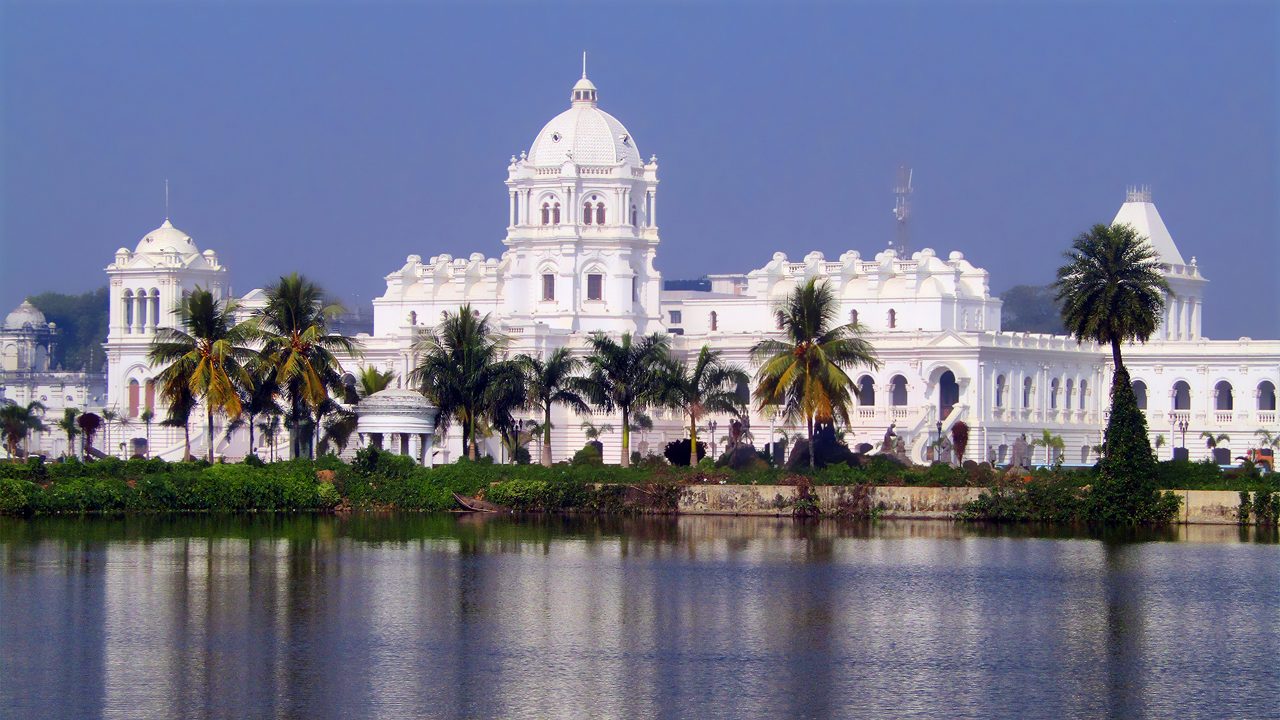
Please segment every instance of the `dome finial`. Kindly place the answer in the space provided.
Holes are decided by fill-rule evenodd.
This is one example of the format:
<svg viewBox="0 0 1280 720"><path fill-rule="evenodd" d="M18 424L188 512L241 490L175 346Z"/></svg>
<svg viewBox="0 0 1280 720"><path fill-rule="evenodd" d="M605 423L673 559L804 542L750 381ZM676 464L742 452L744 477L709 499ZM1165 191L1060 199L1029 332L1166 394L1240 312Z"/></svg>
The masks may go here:
<svg viewBox="0 0 1280 720"><path fill-rule="evenodd" d="M585 79L587 78L587 72L586 68L587 64L587 52L584 50L582 54L582 78Z"/></svg>

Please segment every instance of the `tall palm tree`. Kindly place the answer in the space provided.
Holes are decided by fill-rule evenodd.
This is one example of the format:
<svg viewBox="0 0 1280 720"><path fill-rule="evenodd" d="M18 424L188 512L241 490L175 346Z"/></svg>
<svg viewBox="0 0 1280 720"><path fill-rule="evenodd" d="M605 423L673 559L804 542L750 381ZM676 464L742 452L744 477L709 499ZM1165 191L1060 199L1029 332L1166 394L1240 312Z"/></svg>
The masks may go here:
<svg viewBox="0 0 1280 720"><path fill-rule="evenodd" d="M267 414L267 419L257 425L262 434L263 441L269 444L270 461L274 462L276 458L276 441L281 428L281 416L279 412L271 412Z"/></svg>
<svg viewBox="0 0 1280 720"><path fill-rule="evenodd" d="M329 331L329 323L343 311L342 305L326 301L323 289L298 273L282 277L266 290L266 305L255 314L254 320L262 338L261 360L275 371L275 380L281 388L287 404L292 453L295 458L304 454L299 431L305 420L318 427L320 413L331 392L342 392L341 369L336 352L355 358L361 354L355 340ZM312 451L316 433L312 431L307 454Z"/></svg>
<svg viewBox="0 0 1280 720"><path fill-rule="evenodd" d="M547 466L552 465L551 436L552 428L551 415L553 405L559 404L567 406L579 414L589 413L589 407L581 394L574 389L572 379L581 367L583 361L572 356L567 348L557 348L545 360L528 355L517 356L516 360L523 369L530 405L544 417L539 426L542 436L540 464Z"/></svg>
<svg viewBox="0 0 1280 720"><path fill-rule="evenodd" d="M838 419L849 425L848 409L858 390L847 372L859 366L878 368L880 364L874 349L862 336L863 329L858 323L836 324L839 311L838 301L827 283L811 279L793 290L776 308L781 325L782 339L763 339L752 348L752 356L758 366L754 398L759 408L782 411L789 422L804 419L807 431L810 466L816 467L813 439L814 428L817 423L831 423Z"/></svg>
<svg viewBox="0 0 1280 720"><path fill-rule="evenodd" d="M80 434L80 430L77 424L77 419L80 414L78 408L65 408L63 418L56 423L59 428L66 434L67 440L67 456L71 457L75 456L74 438Z"/></svg>
<svg viewBox="0 0 1280 720"><path fill-rule="evenodd" d="M737 395L737 386L748 382L748 374L737 366L724 362L720 351L712 350L709 344L704 344L691 367L680 363L673 363L671 373L666 382L669 393L668 403L670 407L682 411L689 421L690 444L690 465L697 464L697 428L699 420L706 415L719 414L741 417L745 410L745 402Z"/></svg>
<svg viewBox="0 0 1280 720"><path fill-rule="evenodd" d="M241 396L242 408L241 416L232 420L228 425L224 436L230 440L235 432L243 428L248 429L248 448L250 453L256 453L255 422L256 418L265 414L279 414L284 411L278 401L279 387L275 380L275 369L257 360L249 364L249 384L239 388Z"/></svg>
<svg viewBox="0 0 1280 720"><path fill-rule="evenodd" d="M421 359L409 377L438 408L437 423L443 433L451 421L457 421L461 427L465 451L472 460L478 459L478 437L484 430L486 411L494 399L493 383L512 371L502 358L508 341L492 327L489 315L480 316L469 304L460 307L457 312L446 312L440 324L428 331L415 345L415 352Z"/></svg>
<svg viewBox="0 0 1280 720"><path fill-rule="evenodd" d="M1168 284L1161 274L1158 256L1154 248L1130 225L1097 225L1075 239L1071 250L1065 255L1069 262L1057 270L1056 296L1067 331L1080 342L1093 341L1110 346L1116 370L1123 369L1121 343L1128 341L1145 342L1157 328L1165 306L1165 294L1172 294Z"/></svg>
<svg viewBox="0 0 1280 720"><path fill-rule="evenodd" d="M167 405L165 418L160 424L167 427L182 427L184 435L184 451L183 460L188 461L192 460L190 436L190 417L196 406L197 401L188 384L178 381L161 384L160 389L161 398ZM150 455L149 436L148 434L148 456Z"/></svg>
<svg viewBox="0 0 1280 720"><path fill-rule="evenodd" d="M256 353L246 345L257 336L252 322L235 323L235 300L219 302L210 291L198 287L180 300L177 308L178 328L168 327L158 328L147 357L153 364L165 366L156 377L162 388L180 383L187 386L192 396L204 406L207 421L208 461L213 462L215 439L213 424L215 412L234 420L242 413L241 388L248 387L252 382L247 366Z"/></svg>
<svg viewBox="0 0 1280 720"><path fill-rule="evenodd" d="M624 333L617 341L601 332L594 332L588 340L592 351L585 359L586 374L573 380L572 387L583 395L594 405L608 412L619 411L621 415L622 450L621 463L623 467L630 466L630 437L633 413L661 403L664 397L663 379L668 375L670 341L667 336L655 334L634 340L631 333Z"/></svg>
<svg viewBox="0 0 1280 720"><path fill-rule="evenodd" d="M516 417L517 412L527 410L530 406L529 390L524 366L517 360L504 361L495 364L493 373L484 395L484 412L492 428L499 434L502 444L508 451L509 455L514 463L517 449L521 446L520 437L523 421Z"/></svg>
<svg viewBox="0 0 1280 720"><path fill-rule="evenodd" d="M151 426L155 418L155 414L154 410L148 407L140 414L140 419L144 424L145 428L146 448L146 456L150 458L150 438Z"/></svg>
<svg viewBox="0 0 1280 720"><path fill-rule="evenodd" d="M0 406L0 432L4 438L9 457L16 458L19 444L27 438L31 432L39 432L45 429L41 419L42 414L45 408L39 401L33 401L25 406L13 404L7 404Z"/></svg>
<svg viewBox="0 0 1280 720"><path fill-rule="evenodd" d="M1062 437L1054 434L1049 429L1042 429L1042 435L1032 440L1030 444L1033 449L1037 447L1042 447L1046 449L1046 464L1052 465L1054 462L1054 451L1062 451L1065 447L1065 443Z"/></svg>

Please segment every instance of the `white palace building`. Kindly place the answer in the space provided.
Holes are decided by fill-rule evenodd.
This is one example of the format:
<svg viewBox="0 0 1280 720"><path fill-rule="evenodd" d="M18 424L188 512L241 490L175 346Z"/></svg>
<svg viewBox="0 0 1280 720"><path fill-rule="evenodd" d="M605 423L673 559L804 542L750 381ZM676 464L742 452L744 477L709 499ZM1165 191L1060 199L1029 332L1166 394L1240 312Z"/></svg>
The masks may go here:
<svg viewBox="0 0 1280 720"><path fill-rule="evenodd" d="M413 254L386 276L386 293L373 301L374 332L359 337L365 356L343 364L353 373L364 363L395 371L400 384L414 365L414 336L466 302L491 317L511 341L511 353L547 353L558 347L583 348L589 332L671 333L675 351L688 358L707 343L752 372L748 349L777 329L773 305L798 284L815 277L830 283L840 299L842 317L863 324L884 365L880 370L856 372L860 392L850 442L877 444L892 422L915 460L923 462L928 442L960 420L971 426L969 457L1008 460L1007 450L1018 436L1038 437L1044 428L1064 438L1068 463L1093 462L1090 447L1101 442L1112 370L1109 351L1062 336L1001 331L1001 301L990 294L988 274L958 251L940 253L926 248L900 258L891 250L863 254L852 249L833 259L815 251L796 258L778 251L749 273L712 275L709 291L665 290L655 263L660 242L657 157L643 158L636 137L598 105L597 87L584 76L572 88L569 108L541 127L529 148L507 165L508 214L501 255ZM1227 434L1233 455L1243 454L1261 427L1277 432L1276 388L1280 381L1280 340L1209 340L1202 335L1202 301L1205 282L1195 258L1184 259L1146 190L1130 191L1114 222L1131 224L1154 245L1174 294L1152 340L1124 349L1153 438L1162 433L1170 447L1182 444L1182 422L1193 460L1209 454L1199 433ZM144 436L140 413L157 403L145 352L156 328L174 322L172 308L180 294L198 285L224 297L228 290L227 267L166 220L131 249L121 247L107 269L111 292L107 405L136 421L126 430L132 439ZM657 412L654 428L633 440L633 449L655 453L685 433L680 417ZM580 419L556 408L553 457L564 460L585 443ZM152 426L151 453L174 459L182 453L181 432ZM753 413L750 426L758 447L786 429L777 418ZM458 457L461 445L456 429L427 451L437 463ZM218 433L214 452L233 458L246 454L247 437L226 441ZM618 433L603 436L607 461L619 462L620 442ZM193 453L207 448L202 423L192 423ZM261 303L261 290L241 298L248 309ZM593 422L618 424L619 418L596 416Z"/></svg>

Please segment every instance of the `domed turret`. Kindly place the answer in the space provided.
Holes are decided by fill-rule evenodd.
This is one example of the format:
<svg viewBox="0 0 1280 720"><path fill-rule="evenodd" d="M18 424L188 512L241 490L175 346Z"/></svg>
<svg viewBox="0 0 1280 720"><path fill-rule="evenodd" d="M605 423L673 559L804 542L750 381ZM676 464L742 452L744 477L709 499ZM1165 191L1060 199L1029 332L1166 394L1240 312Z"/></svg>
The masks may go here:
<svg viewBox="0 0 1280 720"><path fill-rule="evenodd" d="M528 154L528 160L535 166L557 166L569 161L582 165L598 165L609 166L623 163L635 167L642 167L643 163L634 139L620 121L597 107L598 95L596 86L587 78L584 71L583 77L573 86L570 108L554 118L544 126L535 139Z"/></svg>
<svg viewBox="0 0 1280 720"><path fill-rule="evenodd" d="M41 311L29 302L24 300L19 306L7 315L4 324L4 330L19 330L29 326L36 329L44 329L47 325L46 318Z"/></svg>
<svg viewBox="0 0 1280 720"><path fill-rule="evenodd" d="M176 252L183 255L194 254L199 252L191 237L181 230L173 226L167 217L162 225L149 233L140 240L135 250L136 253L163 253Z"/></svg>

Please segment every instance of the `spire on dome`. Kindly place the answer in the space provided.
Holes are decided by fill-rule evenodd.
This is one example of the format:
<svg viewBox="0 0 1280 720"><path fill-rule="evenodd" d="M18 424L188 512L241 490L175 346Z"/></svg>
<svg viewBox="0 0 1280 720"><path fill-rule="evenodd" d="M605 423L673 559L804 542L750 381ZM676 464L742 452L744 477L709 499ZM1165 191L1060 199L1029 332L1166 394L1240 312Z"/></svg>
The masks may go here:
<svg viewBox="0 0 1280 720"><path fill-rule="evenodd" d="M597 102L597 87L588 79L586 71L586 64L587 54L584 50L582 60L582 75L580 80L574 85L571 97L574 105L581 103L586 105L595 106Z"/></svg>
<svg viewBox="0 0 1280 720"><path fill-rule="evenodd" d="M1147 238L1148 243L1154 248L1161 263L1180 266L1186 264L1154 204L1150 185L1129 186L1126 191L1126 200L1111 223L1132 225L1138 233Z"/></svg>

